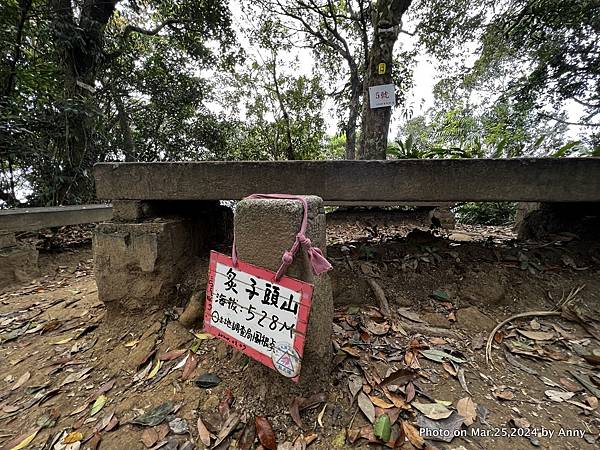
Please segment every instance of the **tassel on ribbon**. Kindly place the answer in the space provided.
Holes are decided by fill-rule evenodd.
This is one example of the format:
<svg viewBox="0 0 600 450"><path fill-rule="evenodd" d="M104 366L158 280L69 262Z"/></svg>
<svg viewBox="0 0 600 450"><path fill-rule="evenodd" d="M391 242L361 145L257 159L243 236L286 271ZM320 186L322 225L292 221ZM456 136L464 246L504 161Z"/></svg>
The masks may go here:
<svg viewBox="0 0 600 450"><path fill-rule="evenodd" d="M302 233L297 233L295 242L289 251L285 251L282 257L282 263L277 272L275 279L278 280L282 277L287 269L292 263L295 255L301 246L304 249L308 256L312 271L315 275L319 275L332 269L332 266L324 256L321 250L317 247L313 247L311 241Z"/></svg>
<svg viewBox="0 0 600 450"><path fill-rule="evenodd" d="M332 269L332 266L329 262L324 256L321 250L316 247L312 247L310 239L307 238L303 235L299 234L297 237L300 243L303 247L307 253L314 274L319 275Z"/></svg>

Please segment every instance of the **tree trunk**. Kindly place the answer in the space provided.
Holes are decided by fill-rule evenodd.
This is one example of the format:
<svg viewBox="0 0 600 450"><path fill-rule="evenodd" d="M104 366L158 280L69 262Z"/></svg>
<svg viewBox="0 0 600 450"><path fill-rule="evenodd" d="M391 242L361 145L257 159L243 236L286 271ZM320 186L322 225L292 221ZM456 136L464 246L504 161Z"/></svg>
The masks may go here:
<svg viewBox="0 0 600 450"><path fill-rule="evenodd" d="M116 106L118 115L119 126L121 133L124 157L126 162L138 160L135 156L135 146L132 134L128 115L123 101L121 97L120 93L112 91L112 96Z"/></svg>
<svg viewBox="0 0 600 450"><path fill-rule="evenodd" d="M99 63L102 59L102 51L104 43L104 29L114 12L118 0L85 0L82 6L79 21L76 21L71 0L50 0L54 18L55 39L59 66L63 69L65 98L74 99L76 107L64 115L65 125L65 138L62 152L57 161L61 168L61 177L66 181L56 188L58 204L70 203L73 199L77 200L87 193L86 187L92 188L91 180L83 178L95 160L93 141L95 119L94 114L95 106L92 101Z"/></svg>
<svg viewBox="0 0 600 450"><path fill-rule="evenodd" d="M348 121L346 125L345 134L346 138L345 149L345 160L352 160L356 159L356 153L355 155L356 145L356 122L358 114L358 101L356 105L351 104L355 100L352 98L351 103L349 110L349 117Z"/></svg>
<svg viewBox="0 0 600 450"><path fill-rule="evenodd" d="M15 39L15 43L13 53L9 59L7 76L2 87L2 101L8 101L8 97L12 94L15 86L16 73L16 69L21 56L22 48L23 32L27 20L27 16L32 6L32 0L20 0L19 3L20 16L17 25L17 31Z"/></svg>
<svg viewBox="0 0 600 450"><path fill-rule="evenodd" d="M286 140L286 148L285 152L288 160L296 160L291 133L291 124L289 114L279 87L279 82L276 69L277 61L277 53L272 49L272 58L273 56L271 75L272 73L275 91L282 114L284 120Z"/></svg>
<svg viewBox="0 0 600 450"><path fill-rule="evenodd" d="M386 159L389 124L391 117L391 107L385 107L370 109L369 104L369 87L392 83L393 48L398 36L401 18L410 5L412 0L378 0L373 18L374 39L369 54L369 60L363 93L364 116L359 154L359 159ZM378 67L380 63L384 63L386 68L383 74L378 74Z"/></svg>
<svg viewBox="0 0 600 450"><path fill-rule="evenodd" d="M357 122L361 105L360 100L362 89L358 75L358 71L355 67L355 72L351 76L351 97L349 107L349 113L348 120L345 131L346 137L346 160L352 160L356 159L356 136Z"/></svg>

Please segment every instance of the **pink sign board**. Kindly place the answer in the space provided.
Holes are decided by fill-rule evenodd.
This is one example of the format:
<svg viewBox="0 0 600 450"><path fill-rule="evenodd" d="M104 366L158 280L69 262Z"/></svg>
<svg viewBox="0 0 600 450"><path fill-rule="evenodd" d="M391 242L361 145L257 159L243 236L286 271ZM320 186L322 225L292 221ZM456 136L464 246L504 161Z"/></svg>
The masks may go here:
<svg viewBox="0 0 600 450"><path fill-rule="evenodd" d="M275 370L296 382L299 378L305 339L312 299L313 285L285 276L275 282L275 272L240 261L234 266L231 258L218 252L211 252L204 318L204 329L250 357Z"/></svg>

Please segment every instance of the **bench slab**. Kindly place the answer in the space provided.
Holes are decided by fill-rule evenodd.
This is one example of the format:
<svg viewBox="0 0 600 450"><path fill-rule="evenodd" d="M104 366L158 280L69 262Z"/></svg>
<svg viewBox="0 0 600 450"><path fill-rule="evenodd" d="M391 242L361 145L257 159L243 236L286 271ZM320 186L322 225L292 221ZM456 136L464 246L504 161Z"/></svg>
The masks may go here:
<svg viewBox="0 0 600 450"><path fill-rule="evenodd" d="M89 223L100 222L112 219L112 205L98 204L95 205L84 205L57 207L21 208L0 211L0 230L5 231L31 231L46 228Z"/></svg>
<svg viewBox="0 0 600 450"><path fill-rule="evenodd" d="M378 161L250 161L228 162L134 163L101 163L94 166L98 199L109 200L237 200L253 193L281 193L310 194L322 197L325 202L398 202L521 201L568 202L600 201L600 158L521 158L513 159L398 160Z"/></svg>

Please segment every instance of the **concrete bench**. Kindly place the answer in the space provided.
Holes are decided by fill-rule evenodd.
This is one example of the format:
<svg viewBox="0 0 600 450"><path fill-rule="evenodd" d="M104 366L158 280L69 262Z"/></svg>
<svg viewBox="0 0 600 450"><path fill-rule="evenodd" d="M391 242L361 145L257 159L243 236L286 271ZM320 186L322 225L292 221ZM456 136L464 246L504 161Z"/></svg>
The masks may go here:
<svg viewBox="0 0 600 450"><path fill-rule="evenodd" d="M100 222L112 219L112 206L107 204L91 204L89 205L84 205L53 207L24 208L4 210L0 210L0 230L8 232L23 231L30 231L53 227Z"/></svg>
<svg viewBox="0 0 600 450"><path fill-rule="evenodd" d="M227 241L231 235L232 221L231 212L219 206L218 200L237 200L254 193L288 193L320 196L328 205L369 204L398 204L432 202L488 201L559 202L600 202L600 158L545 158L541 159L509 159L358 161L195 162L169 163L102 163L95 166L97 197L102 200L112 200L114 208L113 221L97 226L94 241L95 267L100 299L126 309L144 309L150 303L165 301L181 293L182 287L192 283L185 277L196 276L200 272L193 269L197 257L208 249ZM269 217L265 217L264 228L255 230L257 234L269 232Z"/></svg>
<svg viewBox="0 0 600 450"><path fill-rule="evenodd" d="M97 198L108 200L236 200L256 192L280 192L319 195L325 203L335 201L398 201L421 202L492 201L556 202L600 202L600 158L525 158L514 159L399 160L395 161L306 161L151 163L104 163L95 165Z"/></svg>
<svg viewBox="0 0 600 450"><path fill-rule="evenodd" d="M47 207L0 210L0 288L16 281L24 281L37 274L38 251L32 245L18 244L14 232L31 231L47 228L106 221L112 219L112 205L95 204L93 205L85 205L58 207Z"/></svg>

